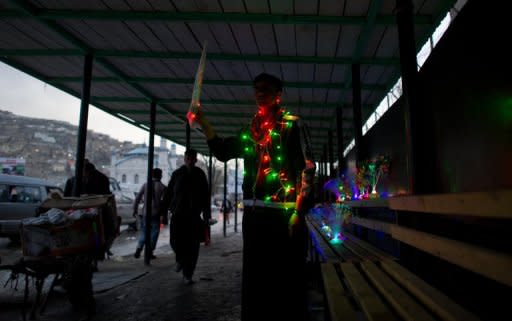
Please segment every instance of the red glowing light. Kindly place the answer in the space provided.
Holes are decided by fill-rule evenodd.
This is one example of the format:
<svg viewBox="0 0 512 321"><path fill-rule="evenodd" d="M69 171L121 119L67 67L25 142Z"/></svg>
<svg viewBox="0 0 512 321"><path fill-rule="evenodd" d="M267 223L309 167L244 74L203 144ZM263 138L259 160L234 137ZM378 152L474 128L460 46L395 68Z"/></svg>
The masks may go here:
<svg viewBox="0 0 512 321"><path fill-rule="evenodd" d="M186 116L189 122L189 124L191 124L195 121L197 117L195 113L189 111Z"/></svg>

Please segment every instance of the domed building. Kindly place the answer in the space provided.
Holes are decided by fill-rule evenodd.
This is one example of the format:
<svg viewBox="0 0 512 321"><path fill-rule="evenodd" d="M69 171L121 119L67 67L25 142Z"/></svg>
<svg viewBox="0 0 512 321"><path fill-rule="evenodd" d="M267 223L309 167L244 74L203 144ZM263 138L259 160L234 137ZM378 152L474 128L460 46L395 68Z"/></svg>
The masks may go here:
<svg viewBox="0 0 512 321"><path fill-rule="evenodd" d="M138 192L142 184L146 182L147 178L147 169L148 147L144 145L119 155L115 152L112 154L110 174L120 183L121 188L134 192ZM154 148L154 167L161 168L163 173L162 180L163 184L167 184L172 173L176 168L177 155L176 154L176 145L172 142L170 150L167 147L167 142L163 137L160 141L160 146Z"/></svg>

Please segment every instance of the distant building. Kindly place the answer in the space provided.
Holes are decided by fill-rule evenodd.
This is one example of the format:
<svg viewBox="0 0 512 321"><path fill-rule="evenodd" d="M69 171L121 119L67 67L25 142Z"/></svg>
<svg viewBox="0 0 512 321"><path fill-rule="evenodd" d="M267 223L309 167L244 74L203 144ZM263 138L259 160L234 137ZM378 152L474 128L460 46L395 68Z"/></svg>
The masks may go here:
<svg viewBox="0 0 512 321"><path fill-rule="evenodd" d="M142 184L146 182L147 178L147 169L148 147L144 145L131 150L121 155L114 152L111 159L110 175L116 179L120 184L121 188L127 189L133 192L138 192ZM176 146L173 142L170 151L167 147L167 143L165 139L161 139L159 147L154 147L154 167L161 168L163 173L162 182L167 184L173 171L176 169L176 162L177 158L176 151Z"/></svg>
<svg viewBox="0 0 512 321"><path fill-rule="evenodd" d="M35 132L34 134L34 138L37 138L46 143L54 144L56 143L56 139L54 137L47 135L49 134L39 132Z"/></svg>
<svg viewBox="0 0 512 321"><path fill-rule="evenodd" d="M1 174L21 175L25 175L25 171L26 161L23 157L12 158L0 157L0 164Z"/></svg>

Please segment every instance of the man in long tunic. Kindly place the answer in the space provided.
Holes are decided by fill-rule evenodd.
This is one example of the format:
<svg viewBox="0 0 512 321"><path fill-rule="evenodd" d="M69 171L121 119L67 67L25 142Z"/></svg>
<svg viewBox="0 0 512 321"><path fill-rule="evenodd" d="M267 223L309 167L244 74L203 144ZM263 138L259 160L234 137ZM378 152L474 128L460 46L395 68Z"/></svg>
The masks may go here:
<svg viewBox="0 0 512 321"><path fill-rule="evenodd" d="M188 285L193 283L192 277L194 273L199 254L200 242L204 241L205 233L205 228L210 218L210 205L208 189L208 183L204 171L195 165L197 161L197 152L192 149L188 149L185 153L184 160L185 164L173 172L163 199L161 211L166 213L169 208L171 212L170 229L170 244L175 254L177 272L182 271L184 280ZM204 216L201 220L201 212Z"/></svg>

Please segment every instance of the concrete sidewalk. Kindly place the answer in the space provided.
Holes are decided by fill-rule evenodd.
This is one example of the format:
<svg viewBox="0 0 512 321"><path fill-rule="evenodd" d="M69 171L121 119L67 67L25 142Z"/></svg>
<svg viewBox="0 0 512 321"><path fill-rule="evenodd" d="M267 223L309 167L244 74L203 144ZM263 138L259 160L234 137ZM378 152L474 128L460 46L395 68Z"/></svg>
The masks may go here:
<svg viewBox="0 0 512 321"><path fill-rule="evenodd" d="M142 259L133 259L136 233L124 231L111 249L114 255L111 259L99 262L99 271L94 274L93 281L94 296L96 300L97 312L92 320L178 320L223 320L227 321L240 319L240 300L242 257L242 248L241 225L238 226L238 233L233 233L233 224L229 225L226 238L222 232L222 221L212 227L212 241L209 247L201 246L199 259L194 278L196 282L191 285L184 284L181 274L174 271L174 255L168 243L168 228L163 228L155 253L158 258L151 261L151 266L145 266ZM0 320L21 320L21 309L23 298L24 278L19 280L18 292L9 288L0 288ZM38 320L79 320L83 315L72 311L71 306L64 294L54 291L50 296L45 313L38 316ZM35 294L35 288L31 282L30 297L33 302ZM45 295L51 281L47 280Z"/></svg>

